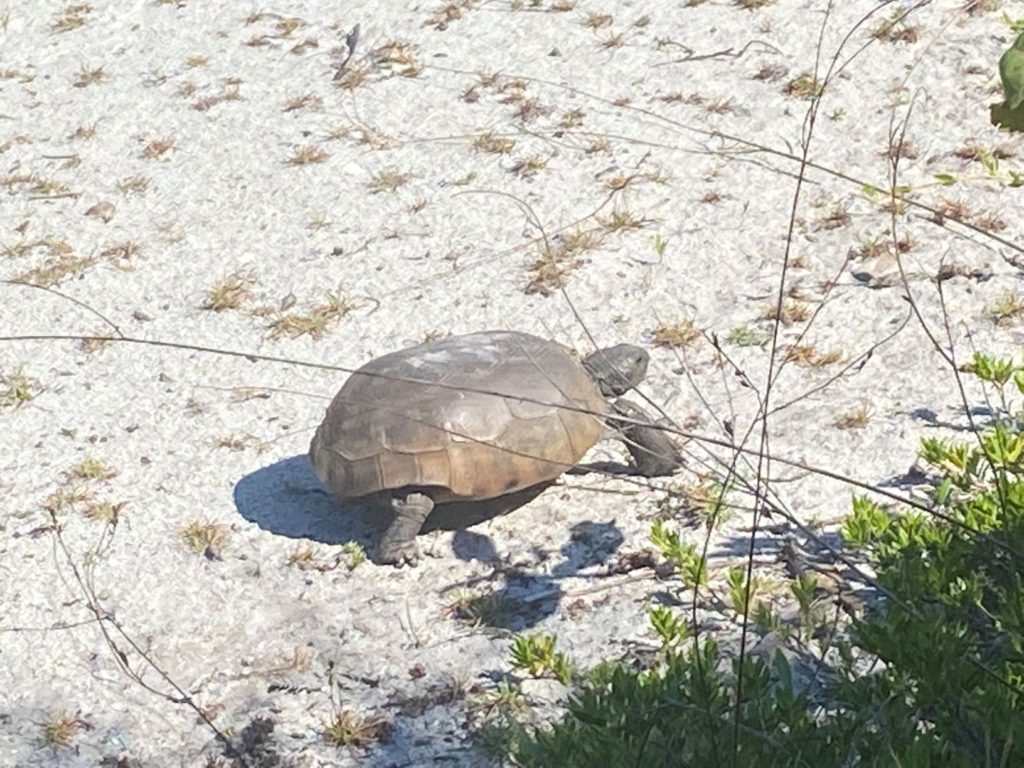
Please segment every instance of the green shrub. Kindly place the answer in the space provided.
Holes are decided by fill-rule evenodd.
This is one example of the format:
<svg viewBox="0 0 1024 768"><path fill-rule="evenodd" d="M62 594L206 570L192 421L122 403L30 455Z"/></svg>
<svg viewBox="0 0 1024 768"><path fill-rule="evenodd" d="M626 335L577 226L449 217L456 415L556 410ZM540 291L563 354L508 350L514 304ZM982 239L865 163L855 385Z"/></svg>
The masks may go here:
<svg viewBox="0 0 1024 768"><path fill-rule="evenodd" d="M974 768L1024 766L1024 432L1017 414L1009 409L1005 390L1013 384L1024 394L1024 368L979 355L963 369L998 389L1001 406L992 421L969 443L923 440L919 454L941 475L928 505L906 511L882 506L865 497L856 497L842 533L849 545L863 551L874 563L882 606L854 623L823 688L810 695L798 685L789 663L780 652L769 662L747 655L742 664L742 699L736 701L741 662L729 658L708 635L691 636L665 607L651 609L650 620L663 645L658 664L643 670L606 662L584 677L568 701L563 718L548 727L508 722L501 745L515 765L543 767L628 766L832 767L883 766ZM703 581L703 563L688 546L659 524L652 537L678 568L685 585Z"/></svg>

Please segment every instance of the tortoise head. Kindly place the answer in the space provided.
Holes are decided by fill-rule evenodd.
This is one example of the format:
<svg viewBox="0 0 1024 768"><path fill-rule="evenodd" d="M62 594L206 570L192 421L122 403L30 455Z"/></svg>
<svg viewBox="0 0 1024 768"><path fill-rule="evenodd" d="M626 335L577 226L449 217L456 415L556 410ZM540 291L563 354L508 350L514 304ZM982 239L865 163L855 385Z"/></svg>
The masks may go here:
<svg viewBox="0 0 1024 768"><path fill-rule="evenodd" d="M622 344L598 350L585 358L582 363L606 397L616 397L636 387L644 377L648 366L649 356L645 350L635 345Z"/></svg>

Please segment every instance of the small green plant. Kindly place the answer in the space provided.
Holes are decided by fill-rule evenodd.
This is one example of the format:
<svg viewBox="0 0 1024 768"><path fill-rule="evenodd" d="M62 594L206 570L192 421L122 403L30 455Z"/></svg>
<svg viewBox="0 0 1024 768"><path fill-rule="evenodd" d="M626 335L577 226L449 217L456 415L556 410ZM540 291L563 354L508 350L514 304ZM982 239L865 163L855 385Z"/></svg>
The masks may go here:
<svg viewBox="0 0 1024 768"><path fill-rule="evenodd" d="M801 625L809 629L813 624L813 609L817 595L818 582L811 574L805 572L800 574L790 582L790 589L798 604Z"/></svg>
<svg viewBox="0 0 1024 768"><path fill-rule="evenodd" d="M32 379L24 374L23 369L19 367L12 373L0 376L0 407L17 408L34 399L39 389L38 384Z"/></svg>
<svg viewBox="0 0 1024 768"><path fill-rule="evenodd" d="M725 343L741 347L764 346L770 339L770 335L763 331L747 326L737 326L730 330L725 339Z"/></svg>
<svg viewBox="0 0 1024 768"><path fill-rule="evenodd" d="M341 553L346 566L349 571L354 570L368 560L365 549L362 544L354 541L349 541L341 545Z"/></svg>
<svg viewBox="0 0 1024 768"><path fill-rule="evenodd" d="M725 484L716 479L704 478L697 483L686 487L686 496L691 506L691 510L703 523L708 529L715 530L730 519L733 510L728 500L728 496L733 489L731 484Z"/></svg>
<svg viewBox="0 0 1024 768"><path fill-rule="evenodd" d="M1017 110L1024 101L1024 30L1014 30L1020 33L1010 48L1005 51L999 62L999 70L1005 97L1005 107L1011 110Z"/></svg>
<svg viewBox="0 0 1024 768"><path fill-rule="evenodd" d="M555 650L556 644L555 635L519 635L514 638L511 650L511 662L513 667L522 670L535 677L550 675L564 684L568 684L572 676L572 669L565 654Z"/></svg>
<svg viewBox="0 0 1024 768"><path fill-rule="evenodd" d="M705 558L699 554L695 544L682 542L678 533L667 529L662 521L658 520L653 523L650 537L652 542L658 549L664 558L678 570L686 586L702 586L707 584L707 564Z"/></svg>
<svg viewBox="0 0 1024 768"><path fill-rule="evenodd" d="M660 639L663 649L674 648L679 646L691 636L689 630L684 622L680 621L669 608L659 605L653 605L648 610L648 617L652 627Z"/></svg>
<svg viewBox="0 0 1024 768"><path fill-rule="evenodd" d="M752 619L754 625L762 631L766 633L772 632L783 636L788 635L789 630L779 615L769 603L762 600L755 603Z"/></svg>
<svg viewBox="0 0 1024 768"><path fill-rule="evenodd" d="M744 617L748 615L750 606L755 605L754 599L760 586L758 579L754 578L748 582L746 567L731 567L728 572L728 590L730 605L737 614Z"/></svg>
<svg viewBox="0 0 1024 768"><path fill-rule="evenodd" d="M49 495L42 505L44 509L52 515L56 515L74 509L80 505L92 501L92 492L81 484L69 487L61 487Z"/></svg>
<svg viewBox="0 0 1024 768"><path fill-rule="evenodd" d="M97 481L106 480L116 476L117 471L106 464L102 459L92 458L87 458L72 468L70 472L71 476L77 479L89 481Z"/></svg>
<svg viewBox="0 0 1024 768"><path fill-rule="evenodd" d="M121 512L128 502L121 502L115 503L108 500L93 503L86 507L83 512L86 517L91 520L97 522L110 525L117 525L120 520Z"/></svg>
<svg viewBox="0 0 1024 768"><path fill-rule="evenodd" d="M480 694L469 702L472 708L503 715L526 712L526 698L518 686L506 679L500 679L494 689Z"/></svg>
<svg viewBox="0 0 1024 768"><path fill-rule="evenodd" d="M996 358L976 351L971 361L961 366L961 371L971 373L982 381L994 385L1001 390L1013 379L1018 382L1019 388L1021 383L1018 379L1022 369L1009 358ZM1020 391L1024 394L1024 387Z"/></svg>
<svg viewBox="0 0 1024 768"><path fill-rule="evenodd" d="M987 308L988 313L997 323L1006 324L1019 319L1024 315L1024 299L1017 290L1012 290L1005 293Z"/></svg>

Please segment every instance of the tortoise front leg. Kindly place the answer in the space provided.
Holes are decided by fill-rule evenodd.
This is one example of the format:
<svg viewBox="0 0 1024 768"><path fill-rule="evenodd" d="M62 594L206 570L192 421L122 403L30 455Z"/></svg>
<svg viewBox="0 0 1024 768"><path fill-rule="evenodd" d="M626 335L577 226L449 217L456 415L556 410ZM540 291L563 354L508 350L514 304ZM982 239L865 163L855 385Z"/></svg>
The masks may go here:
<svg viewBox="0 0 1024 768"><path fill-rule="evenodd" d="M631 420L627 422L610 419L612 424L620 434L634 462L636 471L639 475L646 477L669 476L684 463L681 455L665 431L636 422L652 422L652 418L643 408L627 399L619 398L612 404L614 412Z"/></svg>
<svg viewBox="0 0 1024 768"><path fill-rule="evenodd" d="M434 506L433 501L423 493L413 493L405 496L392 498L390 504L394 512L394 518L382 536L378 549L378 558L381 563L389 563L401 566L407 563L413 566L418 562L419 554L415 539Z"/></svg>

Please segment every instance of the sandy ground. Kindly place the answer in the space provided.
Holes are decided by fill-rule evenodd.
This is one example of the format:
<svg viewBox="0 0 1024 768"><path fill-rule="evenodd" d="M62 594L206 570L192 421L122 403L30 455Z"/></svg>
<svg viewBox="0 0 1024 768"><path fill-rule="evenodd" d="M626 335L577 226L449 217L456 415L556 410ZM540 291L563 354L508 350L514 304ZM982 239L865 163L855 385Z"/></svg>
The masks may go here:
<svg viewBox="0 0 1024 768"><path fill-rule="evenodd" d="M881 40L871 34L901 6L864 0L839 3L826 19L823 0L783 0L752 11L727 2L452 2L324 3L102 2L78 5L0 2L0 276L25 284L0 285L0 334L119 334L354 368L373 356L439 335L502 327L540 334L587 352L597 343L644 343L654 359L643 393L689 430L718 439L742 438L754 423L770 360L766 339L782 268L808 107L820 27L819 80L833 67L810 142L810 169L797 206L780 344L803 346L777 376L769 404L772 453L899 490L920 438L965 423L955 384L885 263L895 224L911 291L929 331L947 343L934 277L943 263L955 270L941 285L956 355L1018 350L1022 332L1013 315L1022 218L1008 172L1024 163L1022 138L995 131L987 107L998 98L996 60L1013 37L997 12L966 13L960 0L929 3ZM256 719L272 719L275 731L249 757L266 765L490 765L468 734L483 697L508 670L511 631L547 631L582 665L652 647L645 608L657 595L687 595L628 564L647 549L652 518L665 508L666 491L596 474L572 476L515 513L462 531L429 533L421 543L434 554L414 570L351 563L351 541L371 546L373 521L332 501L316 483L304 451L344 372L163 347L47 340L0 345L0 506L0 764L16 766L195 766L222 751L194 710L172 700L185 692L218 728L237 737ZM852 487L776 462L777 500L801 520L832 523L847 511ZM324 741L325 724L346 708L390 724L387 738L363 748L338 748ZM750 504L737 493L737 511L712 539L712 584L744 556ZM453 608L461 598L490 591L516 606L504 629L475 627ZM899 179L921 206L884 210L891 177L889 136L906 120ZM698 440L688 441L688 469L667 483L678 492L722 474ZM684 347L657 346L658 329L688 322L707 334ZM549 238L563 294L521 202L529 205ZM776 571L777 537L757 540L766 580ZM355 54L336 80L348 30L362 29ZM605 443L588 458L623 460L621 447ZM736 617L718 612L707 620L729 637ZM535 701L559 697L557 686L529 683ZM681 524L684 537L703 543L703 529ZM114 621L95 622L90 603Z"/></svg>

